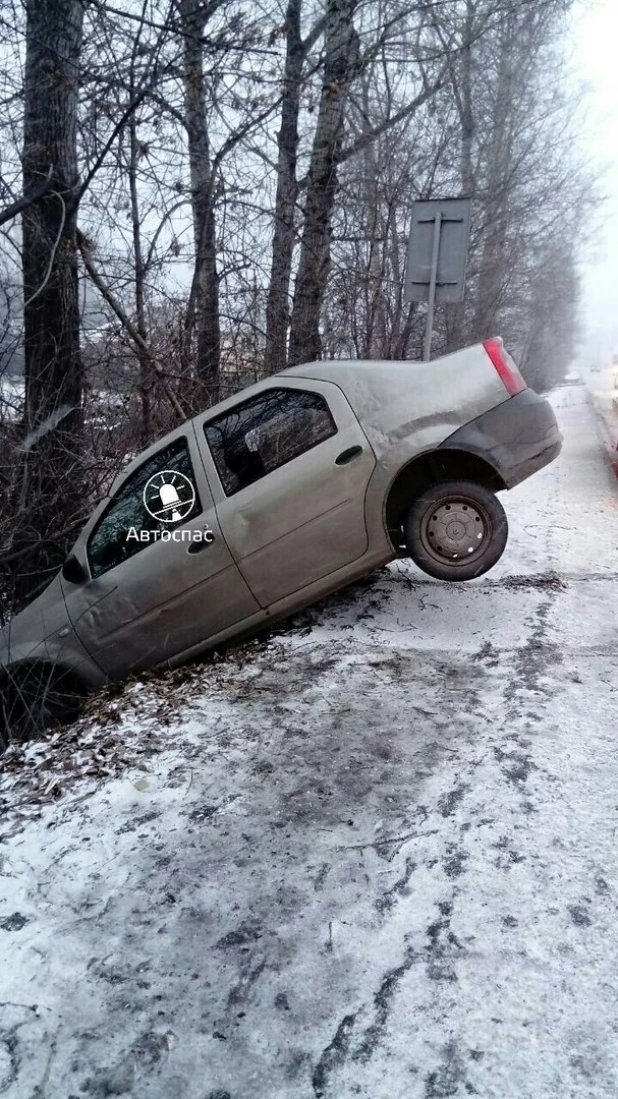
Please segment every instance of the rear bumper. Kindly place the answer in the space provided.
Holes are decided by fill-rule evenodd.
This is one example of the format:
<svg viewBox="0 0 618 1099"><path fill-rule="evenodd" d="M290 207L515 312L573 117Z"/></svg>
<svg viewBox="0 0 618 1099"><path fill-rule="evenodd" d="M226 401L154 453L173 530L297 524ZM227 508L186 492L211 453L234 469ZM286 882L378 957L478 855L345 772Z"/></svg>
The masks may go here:
<svg viewBox="0 0 618 1099"><path fill-rule="evenodd" d="M526 389L465 425L450 436L441 444L439 449L460 449L476 454L490 463L494 468L507 488L513 487L555 459L560 454L562 439L554 412L549 402L530 389Z"/></svg>

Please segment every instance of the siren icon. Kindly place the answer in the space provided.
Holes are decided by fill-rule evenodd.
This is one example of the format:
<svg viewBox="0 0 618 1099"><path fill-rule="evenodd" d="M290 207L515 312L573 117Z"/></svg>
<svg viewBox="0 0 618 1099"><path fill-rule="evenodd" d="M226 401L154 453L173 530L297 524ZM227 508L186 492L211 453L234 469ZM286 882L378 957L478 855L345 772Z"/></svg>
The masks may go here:
<svg viewBox="0 0 618 1099"><path fill-rule="evenodd" d="M177 507L180 503L180 498L174 484L170 483L163 483L159 489L159 493L162 506L167 510L172 509L171 520L178 521L181 517Z"/></svg>
<svg viewBox="0 0 618 1099"><path fill-rule="evenodd" d="M152 517L163 523L176 523L187 519L193 509L196 499L196 494L194 486L187 476L177 471L171 470L164 470L150 477L143 490L143 500L145 508Z"/></svg>

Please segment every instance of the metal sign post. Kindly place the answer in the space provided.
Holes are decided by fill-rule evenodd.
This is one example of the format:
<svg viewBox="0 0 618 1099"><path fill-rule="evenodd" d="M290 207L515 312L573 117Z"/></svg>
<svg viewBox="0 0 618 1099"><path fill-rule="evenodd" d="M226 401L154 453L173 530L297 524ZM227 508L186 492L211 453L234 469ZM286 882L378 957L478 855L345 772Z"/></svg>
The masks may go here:
<svg viewBox="0 0 618 1099"><path fill-rule="evenodd" d="M441 200L437 199L418 201L413 204L412 223L409 237L405 278L404 301L426 301L428 306L424 347L424 361L430 361L435 304L460 302L464 298L467 257L470 226L470 214L471 200L467 198Z"/></svg>
<svg viewBox="0 0 618 1099"><path fill-rule="evenodd" d="M433 325L437 278L440 244L442 217L441 211L438 209L435 215L434 223L432 253L428 300L428 304L423 359L428 362L431 357L431 346L433 331Z"/></svg>

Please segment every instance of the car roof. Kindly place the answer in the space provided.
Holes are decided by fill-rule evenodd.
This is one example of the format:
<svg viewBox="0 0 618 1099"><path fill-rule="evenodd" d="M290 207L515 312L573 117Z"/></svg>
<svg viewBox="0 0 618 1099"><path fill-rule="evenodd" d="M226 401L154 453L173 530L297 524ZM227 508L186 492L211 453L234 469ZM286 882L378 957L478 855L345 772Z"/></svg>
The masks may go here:
<svg viewBox="0 0 618 1099"><path fill-rule="evenodd" d="M156 441L133 458L117 475L110 490L110 495L114 494L127 477L146 460L174 439L187 433L190 423L196 428L211 419L223 414L230 409L287 379L299 381L303 379L332 382L340 387L355 406L355 410L359 416L376 403L376 394L394 387L396 395L403 376L409 378L412 372L419 374L434 374L436 359L431 363L409 360L365 360L327 359L298 365L270 375L229 396L211 407L202 410ZM471 348L442 358L449 358L468 353ZM372 380L381 375L379 387L372 385Z"/></svg>
<svg viewBox="0 0 618 1099"><path fill-rule="evenodd" d="M334 373L343 375L350 374L365 374L379 370L407 370L426 366L424 362L416 360L355 360L333 359L331 360L321 360L288 368L271 377L283 376L304 377L313 378L320 380L332 378Z"/></svg>
<svg viewBox="0 0 618 1099"><path fill-rule="evenodd" d="M303 379L334 382L346 390L346 381L351 384L353 379L366 378L377 371L409 373L410 368L426 366L419 362L379 360L346 360L334 359L316 361L287 368L282 371L269 375L225 398L216 404L203 410L194 416L193 420L203 422L224 413L229 409L288 379L299 380Z"/></svg>

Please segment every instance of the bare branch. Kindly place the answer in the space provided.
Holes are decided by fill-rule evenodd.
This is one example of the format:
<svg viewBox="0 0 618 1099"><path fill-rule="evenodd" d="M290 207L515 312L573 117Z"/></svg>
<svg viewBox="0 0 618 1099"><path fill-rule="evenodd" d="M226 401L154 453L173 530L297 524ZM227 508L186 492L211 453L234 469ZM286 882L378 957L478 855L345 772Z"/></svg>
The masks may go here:
<svg viewBox="0 0 618 1099"><path fill-rule="evenodd" d="M31 189L20 198L0 211L0 227L20 214L31 205L38 201L50 190L53 173L53 167L51 164L45 178L36 187Z"/></svg>

